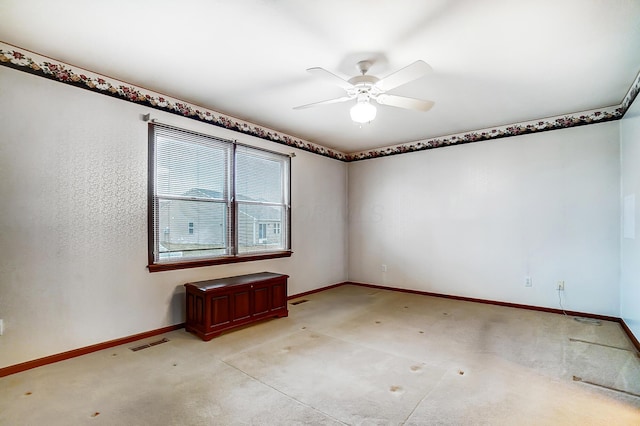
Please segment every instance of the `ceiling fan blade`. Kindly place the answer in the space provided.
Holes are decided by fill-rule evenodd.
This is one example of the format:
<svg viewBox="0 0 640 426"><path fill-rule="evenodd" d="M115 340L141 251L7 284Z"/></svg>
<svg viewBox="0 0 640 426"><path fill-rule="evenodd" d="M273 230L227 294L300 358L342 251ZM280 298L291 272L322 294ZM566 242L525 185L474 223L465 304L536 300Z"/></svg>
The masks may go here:
<svg viewBox="0 0 640 426"><path fill-rule="evenodd" d="M384 91L390 90L408 83L421 77L429 73L433 69L427 63L421 60L419 60L389 75L378 81L375 85L377 87Z"/></svg>
<svg viewBox="0 0 640 426"><path fill-rule="evenodd" d="M377 96L376 100L379 104L386 105L408 109L423 111L428 111L433 107L434 103L433 101L423 100L400 96L387 94L382 94Z"/></svg>
<svg viewBox="0 0 640 426"><path fill-rule="evenodd" d="M319 77L324 79L329 82L342 88L345 90L351 89L354 86L346 80L330 72L323 68L320 67L308 68L307 71Z"/></svg>
<svg viewBox="0 0 640 426"><path fill-rule="evenodd" d="M336 103L345 102L354 98L349 96L345 96L343 97L337 98L308 104L294 107L293 109L302 109L323 105L333 104Z"/></svg>

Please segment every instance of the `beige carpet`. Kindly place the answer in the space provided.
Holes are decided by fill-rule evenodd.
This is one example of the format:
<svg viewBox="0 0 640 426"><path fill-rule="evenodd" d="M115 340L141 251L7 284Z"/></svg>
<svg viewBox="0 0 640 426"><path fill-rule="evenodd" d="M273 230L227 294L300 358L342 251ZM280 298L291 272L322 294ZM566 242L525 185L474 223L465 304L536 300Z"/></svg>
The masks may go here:
<svg viewBox="0 0 640 426"><path fill-rule="evenodd" d="M20 373L0 379L0 425L181 425L286 424L529 425L640 425L640 396L640 372L640 360L618 323L602 322L600 326L576 321L571 317L347 285L305 297L307 302L289 306L291 316L257 324L205 342L182 330ZM135 352L129 348L166 337L170 341Z"/></svg>

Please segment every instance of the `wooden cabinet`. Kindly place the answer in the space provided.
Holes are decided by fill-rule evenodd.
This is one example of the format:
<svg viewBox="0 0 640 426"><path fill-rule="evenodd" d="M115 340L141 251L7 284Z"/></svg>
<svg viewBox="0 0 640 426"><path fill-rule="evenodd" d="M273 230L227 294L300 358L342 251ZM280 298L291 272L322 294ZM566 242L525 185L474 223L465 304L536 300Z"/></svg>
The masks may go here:
<svg viewBox="0 0 640 426"><path fill-rule="evenodd" d="M287 275L265 272L259 273L185 284L186 290L186 318L185 329L207 341L227 330L267 318L288 316L287 301Z"/></svg>

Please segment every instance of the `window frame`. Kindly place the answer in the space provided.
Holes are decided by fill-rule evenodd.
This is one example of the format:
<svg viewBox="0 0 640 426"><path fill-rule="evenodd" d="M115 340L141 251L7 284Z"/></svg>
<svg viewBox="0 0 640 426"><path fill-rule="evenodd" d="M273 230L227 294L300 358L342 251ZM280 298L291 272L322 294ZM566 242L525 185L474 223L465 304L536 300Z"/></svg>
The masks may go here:
<svg viewBox="0 0 640 426"><path fill-rule="evenodd" d="M184 260L171 260L157 261L155 256L156 242L156 230L154 220L154 211L156 204L156 182L155 178L156 166L156 149L155 126L162 127L206 138L210 138L230 143L232 151L232 164L235 164L236 147L240 146L281 156L286 157L284 154L222 138L152 121L148 123L148 254L148 271L155 272L245 262L288 257L292 256L291 238L291 159L287 159L287 170L285 194L286 202L283 206L285 210L286 228L286 233L284 241L285 250L264 251L241 254L237 253L238 226L237 222L238 202L234 194L236 176L235 167L231 167L228 178L231 182L232 193L231 214L227 225L230 229L233 246L237 252L232 254L213 257L195 258ZM161 232L158 228L157 233Z"/></svg>

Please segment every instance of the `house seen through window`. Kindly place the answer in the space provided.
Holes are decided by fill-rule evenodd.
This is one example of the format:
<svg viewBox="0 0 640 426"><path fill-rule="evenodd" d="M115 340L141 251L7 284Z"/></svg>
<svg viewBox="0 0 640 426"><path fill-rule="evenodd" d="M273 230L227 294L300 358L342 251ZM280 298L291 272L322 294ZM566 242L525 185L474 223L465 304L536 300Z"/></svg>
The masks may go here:
<svg viewBox="0 0 640 426"><path fill-rule="evenodd" d="M287 252L290 256L289 218L290 214L289 195L290 158L284 155L238 144L225 140L151 123L150 128L150 215L152 219L150 226L149 266L173 263L213 260L216 264L228 261L250 260L251 256Z"/></svg>

